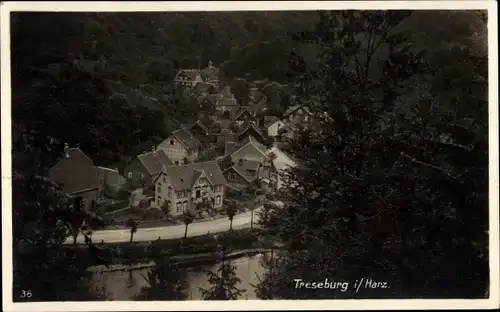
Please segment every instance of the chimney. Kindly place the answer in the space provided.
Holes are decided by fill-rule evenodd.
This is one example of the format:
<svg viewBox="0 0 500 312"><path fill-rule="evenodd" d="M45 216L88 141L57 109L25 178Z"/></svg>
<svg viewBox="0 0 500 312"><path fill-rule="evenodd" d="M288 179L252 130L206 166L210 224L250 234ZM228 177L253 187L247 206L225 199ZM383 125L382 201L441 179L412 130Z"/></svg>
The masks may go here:
<svg viewBox="0 0 500 312"><path fill-rule="evenodd" d="M64 145L64 152L65 158L69 159L70 158L69 149L69 145L70 144L66 143Z"/></svg>

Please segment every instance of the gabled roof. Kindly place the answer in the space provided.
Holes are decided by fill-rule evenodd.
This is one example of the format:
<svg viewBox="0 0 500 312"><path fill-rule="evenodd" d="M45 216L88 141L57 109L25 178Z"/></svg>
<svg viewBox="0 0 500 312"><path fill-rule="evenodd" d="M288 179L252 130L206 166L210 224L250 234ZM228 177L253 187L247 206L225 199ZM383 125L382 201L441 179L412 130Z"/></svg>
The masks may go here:
<svg viewBox="0 0 500 312"><path fill-rule="evenodd" d="M252 106L253 114L256 115L260 114L261 113L267 109L267 105L266 107L267 102L267 98L263 95L262 95L261 99Z"/></svg>
<svg viewBox="0 0 500 312"><path fill-rule="evenodd" d="M198 70L194 69L180 69L176 75L175 78L177 78L181 73L185 73L188 78L192 80L195 80L200 74Z"/></svg>
<svg viewBox="0 0 500 312"><path fill-rule="evenodd" d="M257 177L257 169L259 168L260 164L259 162L242 159L239 160L233 164L232 168L246 180L250 182L254 181ZM249 172L254 170L255 174L251 172Z"/></svg>
<svg viewBox="0 0 500 312"><path fill-rule="evenodd" d="M157 174L161 171L163 166L172 166L173 164L164 151L160 149L160 150L153 151L143 154L136 156L139 160L144 166L150 175L153 176Z"/></svg>
<svg viewBox="0 0 500 312"><path fill-rule="evenodd" d="M281 120L278 117L274 116L265 116L264 119L264 127L268 127Z"/></svg>
<svg viewBox="0 0 500 312"><path fill-rule="evenodd" d="M220 71L219 68L213 67L211 63L207 67L201 70L200 69L200 74L204 81L216 81L219 79L219 75Z"/></svg>
<svg viewBox="0 0 500 312"><path fill-rule="evenodd" d="M286 117L293 113L300 108L301 108L309 114L312 114L309 108L306 106L299 104L289 107L284 113L283 116Z"/></svg>
<svg viewBox="0 0 500 312"><path fill-rule="evenodd" d="M188 149L195 149L201 147L201 142L197 139L194 136L191 132L183 128L182 128L171 133L177 139Z"/></svg>
<svg viewBox="0 0 500 312"><path fill-rule="evenodd" d="M199 99L200 103L202 103L206 100L207 101L211 104L215 106L216 105L218 100L222 98L222 95L220 94L208 94L210 95L203 96Z"/></svg>
<svg viewBox="0 0 500 312"><path fill-rule="evenodd" d="M256 150L266 157L268 156L266 152L266 147L255 139L254 137L250 135L244 139L239 142L236 147L236 150L231 153L232 156L234 154L245 147L249 145L253 146Z"/></svg>
<svg viewBox="0 0 500 312"><path fill-rule="evenodd" d="M255 130L258 135L262 137L263 137L263 135L261 131L257 128L254 122L250 121L246 121L246 122L242 124L237 133L238 138L239 137L245 133L247 131L251 129Z"/></svg>
<svg viewBox="0 0 500 312"><path fill-rule="evenodd" d="M231 154L235 152L238 148L238 143L236 142L226 141L225 143L224 156L230 155Z"/></svg>
<svg viewBox="0 0 500 312"><path fill-rule="evenodd" d="M239 118L244 114L246 113L250 115L251 117L255 117L253 115L252 109L249 107L240 106L236 108L235 107L232 111L231 109L231 120L234 121L235 121Z"/></svg>
<svg viewBox="0 0 500 312"><path fill-rule="evenodd" d="M208 180L214 185L226 184L226 181L218 164L214 159L213 161L202 162L179 166L171 166L164 168L172 187L176 191L187 190L191 189L196 181L200 176L204 172Z"/></svg>
<svg viewBox="0 0 500 312"><path fill-rule="evenodd" d="M61 158L54 166L50 168L48 174L50 179L61 186L67 194L72 194L88 190L97 189L99 186L98 170L90 158L78 148L69 148L67 151L68 157Z"/></svg>

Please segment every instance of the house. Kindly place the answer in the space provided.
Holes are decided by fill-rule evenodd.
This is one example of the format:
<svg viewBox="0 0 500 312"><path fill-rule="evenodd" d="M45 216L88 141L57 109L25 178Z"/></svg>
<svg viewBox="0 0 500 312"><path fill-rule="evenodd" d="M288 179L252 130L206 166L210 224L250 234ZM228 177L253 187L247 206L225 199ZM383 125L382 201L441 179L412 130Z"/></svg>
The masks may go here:
<svg viewBox="0 0 500 312"><path fill-rule="evenodd" d="M232 125L239 127L243 124L248 121L252 121L256 122L257 121L255 117L251 108L247 107L240 106L232 109L231 114Z"/></svg>
<svg viewBox="0 0 500 312"><path fill-rule="evenodd" d="M215 93L217 90L217 86L211 83L205 82L198 82L192 89L193 94L196 95L200 96L204 96Z"/></svg>
<svg viewBox="0 0 500 312"><path fill-rule="evenodd" d="M217 99L216 105L216 109L221 111L224 112L228 112L238 106L237 101L234 95L231 91L229 86L225 86L222 93L220 95Z"/></svg>
<svg viewBox="0 0 500 312"><path fill-rule="evenodd" d="M181 86L183 86L195 88L198 84L203 83L203 85L197 91L203 92L204 89L207 88L207 93L210 86L217 88L219 84L219 78L220 70L213 66L212 62L210 61L207 67L203 69L180 69L177 73L174 78L174 84Z"/></svg>
<svg viewBox="0 0 500 312"><path fill-rule="evenodd" d="M199 118L212 116L215 114L217 105L217 101L222 97L221 94L208 94L210 95L205 95L198 98L198 102L200 107L199 115L198 116Z"/></svg>
<svg viewBox="0 0 500 312"><path fill-rule="evenodd" d="M253 136L253 138L258 140L261 144L263 144L267 141L264 135L257 126L255 121L247 121L241 125L238 130L236 134L238 142L243 140L250 136Z"/></svg>
<svg viewBox="0 0 500 312"><path fill-rule="evenodd" d="M175 85L187 87L195 87L198 83L203 82L203 80L199 72L199 70L195 69L180 69L175 76L173 81Z"/></svg>
<svg viewBox="0 0 500 312"><path fill-rule="evenodd" d="M173 165L172 162L164 151L160 149L155 150L141 154L135 157L124 170L125 177L129 179L130 185L136 188L147 186L151 186L153 180L156 176L161 170L163 165L168 166Z"/></svg>
<svg viewBox="0 0 500 312"><path fill-rule="evenodd" d="M209 61L208 66L205 68L200 70L199 72L204 82L212 85L217 86L219 85L219 79L220 71L218 68L214 67L212 61Z"/></svg>
<svg viewBox="0 0 500 312"><path fill-rule="evenodd" d="M208 127L205 123L200 120L197 120L196 123L192 124L185 124L181 126L183 128L188 131L201 143L203 147L207 147L211 142L211 138L209 137L210 131Z"/></svg>
<svg viewBox="0 0 500 312"><path fill-rule="evenodd" d="M253 137L251 135L239 143L229 142L226 146L225 157L219 161L219 164L226 180L230 184L234 187L242 189L247 186L258 178L262 181L268 183L274 176L275 171L273 167L271 157L266 153L266 148Z"/></svg>
<svg viewBox="0 0 500 312"><path fill-rule="evenodd" d="M158 145L158 149L162 150L167 154L168 158L172 160L176 164L185 164L188 162L192 162L196 160L198 156L200 150L202 146L201 142L189 131L183 128L175 131L165 140Z"/></svg>
<svg viewBox="0 0 500 312"><path fill-rule="evenodd" d="M299 123L303 124L312 122L312 119L313 115L311 111L308 106L298 104L292 106L287 109L283 115L283 120L287 123L291 125L293 125L297 123Z"/></svg>
<svg viewBox="0 0 500 312"><path fill-rule="evenodd" d="M287 125L277 117L273 116L265 116L264 119L264 123L263 127L266 131L268 135L268 136L273 137L273 138L278 136L278 131L283 128Z"/></svg>
<svg viewBox="0 0 500 312"><path fill-rule="evenodd" d="M108 192L115 194L119 193L120 191L124 189L127 184L127 180L119 171L119 169L111 166L106 167L102 166L98 166L97 171L99 179L99 196L104 196Z"/></svg>
<svg viewBox="0 0 500 312"><path fill-rule="evenodd" d="M208 161L206 162L192 163L187 165L164 167L162 171L155 179L155 205L160 208L166 203L170 210L171 215L176 216L180 215L187 210L194 210L196 206L204 201L208 202L214 209L221 209L224 197L224 190L226 182L217 161Z"/></svg>
<svg viewBox="0 0 500 312"><path fill-rule="evenodd" d="M95 205L99 190L99 179L97 167L94 164L93 160L88 157L80 148L71 148L65 143L64 150L64 154L55 165L50 168L48 173L49 179L61 186L65 193L72 198L73 204L82 208L88 211L93 209Z"/></svg>

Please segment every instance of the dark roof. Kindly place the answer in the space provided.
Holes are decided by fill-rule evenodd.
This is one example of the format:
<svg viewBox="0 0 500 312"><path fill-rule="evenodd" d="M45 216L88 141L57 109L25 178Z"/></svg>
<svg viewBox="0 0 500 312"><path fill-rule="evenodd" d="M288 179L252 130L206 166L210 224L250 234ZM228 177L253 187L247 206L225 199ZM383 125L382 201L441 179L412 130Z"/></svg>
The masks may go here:
<svg viewBox="0 0 500 312"><path fill-rule="evenodd" d="M259 167L260 163L255 161L252 161L244 159L240 159L234 163L232 167L233 169L249 182L251 182L255 180L257 176L257 170Z"/></svg>
<svg viewBox="0 0 500 312"><path fill-rule="evenodd" d="M217 106L237 106L237 100L234 98L222 98L217 100Z"/></svg>
<svg viewBox="0 0 500 312"><path fill-rule="evenodd" d="M231 118L234 122L235 121L245 113L245 112L249 114L253 117L253 113L251 108L249 107L240 106L231 110Z"/></svg>
<svg viewBox="0 0 500 312"><path fill-rule="evenodd" d="M204 162L192 163L187 165L166 167L165 169L167 176L172 184L173 189L176 191L191 189L194 184L201 174L204 172L211 183L215 185L226 184L226 181L218 164L216 160Z"/></svg>
<svg viewBox="0 0 500 312"><path fill-rule="evenodd" d="M301 108L305 111L311 114L311 113L310 109L306 106L298 104L290 107L284 112L283 116L286 117L294 112L300 108Z"/></svg>
<svg viewBox="0 0 500 312"><path fill-rule="evenodd" d="M209 133L209 129L208 128L204 123L199 120L197 120L196 125L200 127L205 133Z"/></svg>
<svg viewBox="0 0 500 312"><path fill-rule="evenodd" d="M204 96L200 98L200 103L202 103L206 100L213 105L216 105L218 100L222 98L222 95L220 94L211 94Z"/></svg>
<svg viewBox="0 0 500 312"><path fill-rule="evenodd" d="M265 116L264 119L264 127L266 127L266 128L270 126L274 123L280 120L278 117L274 116Z"/></svg>
<svg viewBox="0 0 500 312"><path fill-rule="evenodd" d="M78 148L69 148L67 151L69 157L60 159L54 166L49 169L49 178L56 183L62 186L64 190L67 194L71 194L87 190L96 189L99 187L98 169L90 158Z"/></svg>
<svg viewBox="0 0 500 312"><path fill-rule="evenodd" d="M176 138L188 149L193 149L198 148L201 146L201 142L197 139L196 139L192 133L187 130L183 128L182 128L178 130L177 130L172 133L172 135Z"/></svg>
<svg viewBox="0 0 500 312"><path fill-rule="evenodd" d="M242 124L237 133L238 138L239 137L245 133L247 131L253 128L259 136L263 137L263 135L261 131L257 128L254 122L250 121L246 121L246 122Z"/></svg>
<svg viewBox="0 0 500 312"><path fill-rule="evenodd" d="M164 151L160 149L153 152L153 151L143 154L136 156L150 174L151 175L155 175L161 171L163 166L172 166L173 164Z"/></svg>
<svg viewBox="0 0 500 312"><path fill-rule="evenodd" d="M192 80L195 80L198 75L199 75L199 71L195 69L180 69L176 77L183 72L187 75L186 76Z"/></svg>
<svg viewBox="0 0 500 312"><path fill-rule="evenodd" d="M224 156L227 156L235 152L238 148L238 143L236 142L226 141L225 143Z"/></svg>
<svg viewBox="0 0 500 312"><path fill-rule="evenodd" d="M209 66L205 68L201 70L200 69L200 74L203 80L206 81L217 81L219 78L219 74L220 70L218 68L211 66Z"/></svg>

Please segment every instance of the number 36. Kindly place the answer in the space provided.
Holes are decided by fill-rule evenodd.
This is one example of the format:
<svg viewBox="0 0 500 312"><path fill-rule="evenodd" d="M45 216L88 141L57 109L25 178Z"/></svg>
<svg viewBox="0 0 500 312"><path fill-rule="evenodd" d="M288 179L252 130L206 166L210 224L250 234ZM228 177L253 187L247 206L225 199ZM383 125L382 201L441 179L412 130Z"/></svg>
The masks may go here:
<svg viewBox="0 0 500 312"><path fill-rule="evenodd" d="M21 293L21 298L30 298L32 297L32 293L31 290L22 290Z"/></svg>

